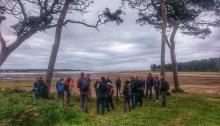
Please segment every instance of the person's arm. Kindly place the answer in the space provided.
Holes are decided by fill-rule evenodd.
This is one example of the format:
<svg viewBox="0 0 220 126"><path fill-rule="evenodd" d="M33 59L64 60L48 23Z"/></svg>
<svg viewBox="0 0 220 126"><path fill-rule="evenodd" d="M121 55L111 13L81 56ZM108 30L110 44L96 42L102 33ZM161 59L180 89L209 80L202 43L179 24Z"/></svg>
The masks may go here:
<svg viewBox="0 0 220 126"><path fill-rule="evenodd" d="M167 90L168 92L169 90L169 84L166 80Z"/></svg>
<svg viewBox="0 0 220 126"><path fill-rule="evenodd" d="M89 96L92 96L92 92L90 86L89 87L88 92Z"/></svg>
<svg viewBox="0 0 220 126"><path fill-rule="evenodd" d="M122 93L125 94L125 87L123 87L123 89Z"/></svg>
<svg viewBox="0 0 220 126"><path fill-rule="evenodd" d="M35 91L36 83L35 82L33 83L32 92Z"/></svg>
<svg viewBox="0 0 220 126"><path fill-rule="evenodd" d="M80 79L78 79L77 84L77 88L80 88Z"/></svg>

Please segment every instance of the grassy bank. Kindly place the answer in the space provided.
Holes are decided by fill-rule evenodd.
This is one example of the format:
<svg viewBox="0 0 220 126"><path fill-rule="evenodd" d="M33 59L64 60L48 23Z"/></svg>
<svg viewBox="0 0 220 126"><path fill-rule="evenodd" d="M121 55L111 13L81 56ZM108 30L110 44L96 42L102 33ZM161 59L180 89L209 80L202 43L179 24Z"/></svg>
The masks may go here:
<svg viewBox="0 0 220 126"><path fill-rule="evenodd" d="M220 126L220 96L209 95L187 94L172 94L169 98L169 104L167 108L162 108L159 103L155 103L154 100L145 101L143 107L138 107L130 113L123 112L123 102L115 102L116 110L111 112L104 115L95 115L95 100L90 98L90 103L89 105L90 109L89 113L82 113L79 108L79 100L75 97L74 105L66 110L63 110L62 106L62 102L57 99L54 95L48 100L37 100L30 94L12 93L0 92L0 101L1 105L0 110L0 122L1 126L54 126L52 125L61 126L73 126L77 125L84 126L147 126L211 126Z"/></svg>

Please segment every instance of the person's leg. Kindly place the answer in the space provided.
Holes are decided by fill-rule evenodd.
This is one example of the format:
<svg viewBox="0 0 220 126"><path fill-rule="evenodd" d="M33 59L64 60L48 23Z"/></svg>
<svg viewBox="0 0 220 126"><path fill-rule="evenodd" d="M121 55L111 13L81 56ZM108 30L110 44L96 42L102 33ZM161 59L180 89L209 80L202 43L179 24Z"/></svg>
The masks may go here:
<svg viewBox="0 0 220 126"><path fill-rule="evenodd" d="M113 105L113 100L112 96L109 96L109 101L111 102L109 102L112 109L115 110L114 103Z"/></svg>
<svg viewBox="0 0 220 126"><path fill-rule="evenodd" d="M88 112L88 95L85 95L84 98L84 111L87 112Z"/></svg>
<svg viewBox="0 0 220 126"><path fill-rule="evenodd" d="M155 90L156 96L156 100L159 101L159 91L157 90Z"/></svg>
<svg viewBox="0 0 220 126"><path fill-rule="evenodd" d="M137 107L138 103L140 103L139 91L137 92L136 93L136 105Z"/></svg>
<svg viewBox="0 0 220 126"><path fill-rule="evenodd" d="M97 114L100 114L100 97L97 96L96 99L96 110Z"/></svg>
<svg viewBox="0 0 220 126"><path fill-rule="evenodd" d="M165 92L161 92L162 94L162 107L166 107L166 98L167 92L163 91Z"/></svg>
<svg viewBox="0 0 220 126"><path fill-rule="evenodd" d="M150 100L152 97L152 86L150 89Z"/></svg>
<svg viewBox="0 0 220 126"><path fill-rule="evenodd" d="M83 95L80 95L80 106L83 111L83 104L84 106L83 99Z"/></svg>
<svg viewBox="0 0 220 126"><path fill-rule="evenodd" d="M146 88L146 100L148 97L148 90L150 89Z"/></svg>
<svg viewBox="0 0 220 126"><path fill-rule="evenodd" d="M102 96L101 99L100 103L101 101L101 108L102 112L100 113L104 114L105 112L106 102L106 98Z"/></svg>
<svg viewBox="0 0 220 126"><path fill-rule="evenodd" d="M119 89L120 88L116 87L116 96L119 97Z"/></svg>
<svg viewBox="0 0 220 126"><path fill-rule="evenodd" d="M132 108L135 108L135 93L132 93Z"/></svg>
<svg viewBox="0 0 220 126"><path fill-rule="evenodd" d="M108 112L110 112L110 96L107 96L106 101L106 107Z"/></svg>
<svg viewBox="0 0 220 126"><path fill-rule="evenodd" d="M130 113L131 109L130 100L132 99L128 98L127 99L128 110Z"/></svg>
<svg viewBox="0 0 220 126"><path fill-rule="evenodd" d="M143 95L142 97L142 91L140 91L139 94L139 98L140 106L142 106L142 101L143 103L142 99Z"/></svg>
<svg viewBox="0 0 220 126"><path fill-rule="evenodd" d="M124 98L124 110L126 113L127 109L127 100L128 99Z"/></svg>

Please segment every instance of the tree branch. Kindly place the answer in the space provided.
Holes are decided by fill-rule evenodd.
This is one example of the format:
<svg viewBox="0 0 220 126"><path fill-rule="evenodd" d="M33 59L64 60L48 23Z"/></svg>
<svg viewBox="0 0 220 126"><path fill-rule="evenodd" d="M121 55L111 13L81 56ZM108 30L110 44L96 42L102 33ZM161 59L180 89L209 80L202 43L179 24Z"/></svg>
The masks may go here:
<svg viewBox="0 0 220 126"><path fill-rule="evenodd" d="M19 0L17 0L19 5L21 9L21 11L24 17L24 21L25 20L27 19L27 15L25 11L25 9L23 3Z"/></svg>
<svg viewBox="0 0 220 126"><path fill-rule="evenodd" d="M1 47L1 51L5 50L6 48L6 42L1 33L1 29L0 32L0 37Z"/></svg>
<svg viewBox="0 0 220 126"><path fill-rule="evenodd" d="M168 47L171 48L171 45L168 39L167 35L165 35L165 41Z"/></svg>
<svg viewBox="0 0 220 126"><path fill-rule="evenodd" d="M171 34L170 39L171 48L174 48L175 46L175 39L174 41L178 28L178 24L174 22L172 22L173 30Z"/></svg>
<svg viewBox="0 0 220 126"><path fill-rule="evenodd" d="M85 26L94 28L98 30L99 31L98 27L100 24L98 22L94 25L87 24L84 20L80 21L78 21L67 19L64 23L64 25L68 23L72 23L81 24Z"/></svg>
<svg viewBox="0 0 220 126"><path fill-rule="evenodd" d="M1 28L0 30L0 37L1 47L1 51L4 51L2 50L6 49L6 42L1 33ZM5 18L4 16L0 16L0 26L2 22Z"/></svg>

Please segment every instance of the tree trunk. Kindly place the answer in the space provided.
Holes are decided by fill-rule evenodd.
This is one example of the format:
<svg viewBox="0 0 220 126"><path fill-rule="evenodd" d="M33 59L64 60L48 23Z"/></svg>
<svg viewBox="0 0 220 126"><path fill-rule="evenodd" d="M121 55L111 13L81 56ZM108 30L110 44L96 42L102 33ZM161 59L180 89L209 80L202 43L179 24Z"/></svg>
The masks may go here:
<svg viewBox="0 0 220 126"><path fill-rule="evenodd" d="M0 66L2 66L2 65L6 60L10 53L6 50L3 50L0 54Z"/></svg>
<svg viewBox="0 0 220 126"><path fill-rule="evenodd" d="M161 59L160 74L161 76L165 76L165 42L166 42L165 38L166 34L167 22L166 12L164 2L164 0L161 0L161 4L160 2L161 8L161 13L163 21L162 28L162 32L161 47Z"/></svg>
<svg viewBox="0 0 220 126"><path fill-rule="evenodd" d="M171 58L172 64L173 75L174 81L174 89L177 91L180 89L178 75L177 64L175 52L175 48L171 48L170 51Z"/></svg>
<svg viewBox="0 0 220 126"><path fill-rule="evenodd" d="M48 93L49 93L51 85L54 69L57 56L60 44L61 36L62 29L62 25L64 22L69 6L71 2L71 0L66 0L65 2L59 18L57 24L59 25L56 28L55 35L55 39L54 44L53 44L50 58L47 71L47 76L46 81L48 89Z"/></svg>
<svg viewBox="0 0 220 126"><path fill-rule="evenodd" d="M174 28L171 34L170 39L170 45L171 45L170 49L170 53L172 65L173 74L174 82L174 87L175 91L179 91L180 90L179 81L178 75L177 64L175 50L175 43L174 39L177 31L178 29L177 25L174 25Z"/></svg>

